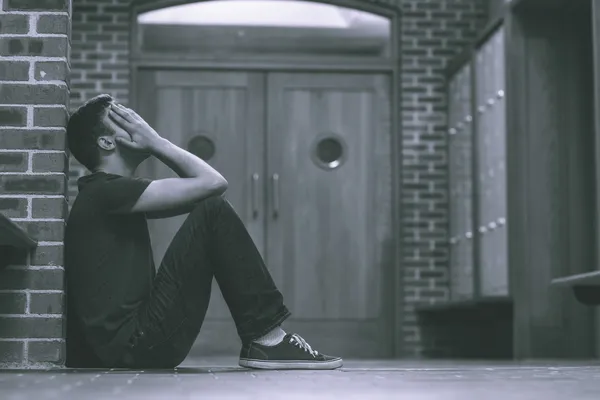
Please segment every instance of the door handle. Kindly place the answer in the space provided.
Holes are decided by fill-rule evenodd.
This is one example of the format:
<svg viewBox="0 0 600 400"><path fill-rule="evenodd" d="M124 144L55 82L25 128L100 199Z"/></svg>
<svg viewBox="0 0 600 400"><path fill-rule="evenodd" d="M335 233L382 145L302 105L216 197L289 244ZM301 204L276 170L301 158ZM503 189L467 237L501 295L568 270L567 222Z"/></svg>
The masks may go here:
<svg viewBox="0 0 600 400"><path fill-rule="evenodd" d="M279 214L279 175L276 173L274 173L271 178L272 178L272 184L273 216L274 219L278 218Z"/></svg>
<svg viewBox="0 0 600 400"><path fill-rule="evenodd" d="M259 175L258 173L254 173L251 177L251 182L252 210L252 216L255 220L258 217L259 213L258 205L259 203L259 188L258 190Z"/></svg>

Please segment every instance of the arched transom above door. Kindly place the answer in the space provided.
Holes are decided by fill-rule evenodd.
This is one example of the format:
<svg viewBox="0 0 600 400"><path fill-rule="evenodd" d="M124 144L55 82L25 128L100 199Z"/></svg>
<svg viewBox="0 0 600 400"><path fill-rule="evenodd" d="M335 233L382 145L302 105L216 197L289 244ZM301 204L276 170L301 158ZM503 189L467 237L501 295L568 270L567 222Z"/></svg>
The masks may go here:
<svg viewBox="0 0 600 400"><path fill-rule="evenodd" d="M216 25L297 27L310 28L355 29L386 30L390 22L385 18L371 13L323 3L293 0L213 0L180 5L147 12L138 16L138 22L144 24ZM230 12L235 8L236 12Z"/></svg>
<svg viewBox="0 0 600 400"><path fill-rule="evenodd" d="M325 3L291 0L213 0L176 5L148 11L138 14L136 23L138 31L136 37L137 50L143 54L183 54L188 56L200 53L248 55L303 56L336 57L391 58L391 19L374 13Z"/></svg>

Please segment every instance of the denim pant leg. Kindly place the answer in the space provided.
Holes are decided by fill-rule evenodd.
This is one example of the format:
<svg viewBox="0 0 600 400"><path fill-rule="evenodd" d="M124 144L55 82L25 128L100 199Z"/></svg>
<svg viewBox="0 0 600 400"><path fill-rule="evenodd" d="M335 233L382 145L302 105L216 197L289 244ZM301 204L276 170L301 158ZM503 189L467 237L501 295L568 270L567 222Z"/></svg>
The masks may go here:
<svg viewBox="0 0 600 400"><path fill-rule="evenodd" d="M131 341L130 351L126 356L125 366L167 368L174 367L183 361L189 352L199 332L207 311L210 299L212 279L215 277L234 320L239 336L243 342L254 340L282 323L290 314L283 302L283 296L275 285L259 252L240 218L226 199L220 196L204 200L192 211L174 238L165 255L155 279L153 289L146 303L138 310L135 333Z"/></svg>

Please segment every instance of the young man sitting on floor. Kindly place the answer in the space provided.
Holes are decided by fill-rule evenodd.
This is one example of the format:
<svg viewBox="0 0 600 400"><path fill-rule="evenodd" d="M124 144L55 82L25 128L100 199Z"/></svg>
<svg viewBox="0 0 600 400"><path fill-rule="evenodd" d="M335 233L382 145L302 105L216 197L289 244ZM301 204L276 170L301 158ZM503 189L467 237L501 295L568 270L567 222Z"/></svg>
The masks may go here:
<svg viewBox="0 0 600 400"><path fill-rule="evenodd" d="M163 138L133 111L115 103L109 95L101 95L87 102L71 116L67 129L68 145L74 157L93 173L78 180L79 193L69 215L65 236L65 267L67 279L67 367L174 368L186 358L201 328L209 304L212 280L216 279L235 322L242 345L239 364L244 367L268 369L334 369L342 366L342 359L321 354L315 350L299 335L284 332L280 326L290 314L245 226L223 194L229 186L224 177L202 160ZM186 213L190 213L171 243L156 273L146 218L166 218ZM148 157L156 157L174 171L180 178L150 180L133 177L137 166Z"/></svg>

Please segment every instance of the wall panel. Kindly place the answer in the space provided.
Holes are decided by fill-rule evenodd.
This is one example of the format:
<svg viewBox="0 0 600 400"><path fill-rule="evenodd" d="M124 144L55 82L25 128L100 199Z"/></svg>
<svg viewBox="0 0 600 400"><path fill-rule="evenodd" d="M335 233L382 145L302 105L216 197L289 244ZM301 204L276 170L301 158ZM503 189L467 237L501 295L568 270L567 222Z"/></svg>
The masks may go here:
<svg viewBox="0 0 600 400"><path fill-rule="evenodd" d="M474 293L473 276L473 250L472 199L473 195L472 182L472 139L473 131L471 111L471 83L472 77L471 66L468 62L461 68L457 72L450 80L448 97L449 101L449 158L450 226L450 246L451 296L452 300L462 300L471 299Z"/></svg>
<svg viewBox="0 0 600 400"><path fill-rule="evenodd" d="M501 27L477 49L475 57L475 72L476 76L475 101L477 112L476 124L477 148L478 208L477 231L479 246L477 265L479 269L478 284L480 296L505 296L509 295L506 237L506 198L505 149L506 133L504 95L505 91L504 64L504 29Z"/></svg>

